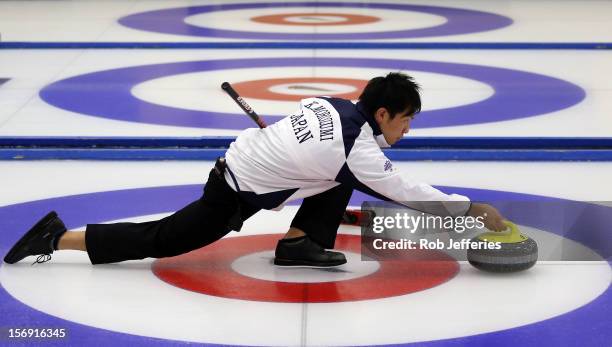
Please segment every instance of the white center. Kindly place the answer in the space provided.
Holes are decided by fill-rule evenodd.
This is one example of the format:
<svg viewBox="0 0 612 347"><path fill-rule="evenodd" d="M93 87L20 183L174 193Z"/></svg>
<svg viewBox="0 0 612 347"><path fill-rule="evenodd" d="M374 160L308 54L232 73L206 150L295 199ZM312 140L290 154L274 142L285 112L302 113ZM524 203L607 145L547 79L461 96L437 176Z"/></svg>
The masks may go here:
<svg viewBox="0 0 612 347"><path fill-rule="evenodd" d="M270 87L269 90L274 93L294 95L331 95L348 93L353 92L357 89L354 86L336 83L312 82L296 83L281 84Z"/></svg>
<svg viewBox="0 0 612 347"><path fill-rule="evenodd" d="M347 259L347 263L341 266L326 268L290 267L273 266L274 251L264 251L243 256L235 260L231 265L233 270L245 276L262 280L279 282L304 283L334 282L348 280L366 276L376 272L380 266L377 261L362 261L360 255L352 252L343 252Z"/></svg>
<svg viewBox="0 0 612 347"><path fill-rule="evenodd" d="M347 18L339 16L323 15L318 15L315 14L311 15L304 15L290 16L285 18L285 21L293 23L325 23L334 22L334 23L347 21Z"/></svg>

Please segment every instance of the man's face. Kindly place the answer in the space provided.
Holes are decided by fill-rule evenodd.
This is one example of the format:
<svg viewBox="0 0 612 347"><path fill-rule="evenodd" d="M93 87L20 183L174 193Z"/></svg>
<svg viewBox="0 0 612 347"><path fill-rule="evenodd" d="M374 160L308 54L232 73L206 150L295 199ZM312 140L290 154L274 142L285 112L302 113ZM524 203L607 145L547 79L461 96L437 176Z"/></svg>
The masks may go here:
<svg viewBox="0 0 612 347"><path fill-rule="evenodd" d="M410 109L399 113L392 117L385 108L379 108L375 114L375 119L380 127L386 141L390 145L392 145L401 139L409 130L411 121L414 117L414 114L410 114Z"/></svg>

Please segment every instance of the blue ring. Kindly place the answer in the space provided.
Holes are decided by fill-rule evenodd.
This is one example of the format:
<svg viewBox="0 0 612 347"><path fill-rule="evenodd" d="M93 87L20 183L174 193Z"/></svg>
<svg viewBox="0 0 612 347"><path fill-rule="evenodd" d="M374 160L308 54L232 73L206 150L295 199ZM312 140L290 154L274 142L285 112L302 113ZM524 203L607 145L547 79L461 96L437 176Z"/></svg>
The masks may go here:
<svg viewBox="0 0 612 347"><path fill-rule="evenodd" d="M188 36L241 39L304 40L336 40L412 38L466 34L494 30L511 25L513 21L507 17L491 13L479 11L445 7L378 3L318 2L300 2L298 3L250 3L184 7L167 9L138 13L120 18L119 23L125 26L135 29L161 33ZM425 13L445 17L445 23L432 27L406 30L360 33L325 33L321 34L285 33L272 33L226 30L190 25L185 22L185 17L199 14L220 11L260 8L271 8L312 7L355 7L365 9L387 9L397 11L408 11Z"/></svg>
<svg viewBox="0 0 612 347"><path fill-rule="evenodd" d="M253 127L254 123L241 113L228 113L188 110L154 104L138 99L131 94L131 89L138 84L154 79L185 73L230 69L280 67L317 66L364 68L381 68L389 70L411 70L446 74L476 80L491 86L495 91L494 95L482 101L456 107L422 112L413 124L413 128L424 128L476 124L524 118L557 111L577 104L586 97L585 91L572 83L548 76L527 72L502 68L465 64L410 60L344 58L305 58L289 57L283 58L228 59L157 64L106 70L75 76L52 83L40 90L40 97L49 104L74 112L99 117L125 121L175 126L229 129L241 129ZM284 115L262 117L270 125L285 116Z"/></svg>
<svg viewBox="0 0 612 347"><path fill-rule="evenodd" d="M201 194L202 185L183 185L148 188L141 188L83 194L38 200L0 207L0 251L4 254L20 235L31 226L31 216L42 215L54 208L66 220L69 229L88 224L178 210ZM541 346L543 342L552 345L562 345L570 341L580 341L581 346L600 346L612 340L611 319L609 309L612 305L612 289L610 285L601 295L585 305L565 314L539 322L505 330L464 337L410 344L405 346L425 346L430 347L475 345L480 346ZM608 262L612 264L612 243L607 230L587 225L581 232L569 231L567 225L561 226L555 223L554 218L536 223L530 218L548 213L553 216L561 211L570 212L564 218L576 218L587 215L597 215L602 225L612 225L612 215L610 207L554 198L509 192L467 188L438 187L446 192L466 195L478 201L520 201L533 202L546 201L537 210L528 206L521 210L515 210L502 211L508 218L520 224L543 229L577 241L599 252ZM0 300L4 317L10 317L11 327L30 327L35 320L37 326L66 328L70 335L70 342L82 345L112 339L114 344L136 346L167 345L170 340L119 333L64 320L36 310L14 299L0 285ZM351 199L350 205L358 205L365 200L374 200L370 197L356 190ZM551 340L543 341L544 336Z"/></svg>

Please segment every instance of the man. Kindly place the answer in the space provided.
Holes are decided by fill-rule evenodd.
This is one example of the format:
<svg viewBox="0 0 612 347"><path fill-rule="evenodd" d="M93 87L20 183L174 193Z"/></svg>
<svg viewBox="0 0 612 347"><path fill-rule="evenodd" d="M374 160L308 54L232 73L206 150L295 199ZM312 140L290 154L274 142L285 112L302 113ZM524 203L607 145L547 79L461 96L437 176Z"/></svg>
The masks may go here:
<svg viewBox="0 0 612 347"><path fill-rule="evenodd" d="M305 198L285 236L277 244L274 264L282 266L334 266L347 263L343 253L326 250L333 248L338 227L353 190L357 189L379 198L398 202L415 201L438 201L448 215L457 216L465 215L482 216L487 229L500 231L505 228L501 215L492 206L469 202L469 198L458 195L448 195L426 184L414 182L394 168L380 148L389 146L400 140L409 129L411 120L421 109L419 86L408 76L398 72L369 80L356 105L348 100L324 97L304 99L296 113L264 129L247 129L230 145L225 158L220 158L211 172L201 198L162 220L140 223L89 224L84 232L67 232L63 223L54 212L44 217L14 245L3 261L12 264L30 255L40 255L36 262L47 261L55 250L72 249L87 251L92 264L110 263L149 257L159 258L179 255L207 245L221 238L232 230L240 230L242 222L261 209L277 209L290 200Z"/></svg>

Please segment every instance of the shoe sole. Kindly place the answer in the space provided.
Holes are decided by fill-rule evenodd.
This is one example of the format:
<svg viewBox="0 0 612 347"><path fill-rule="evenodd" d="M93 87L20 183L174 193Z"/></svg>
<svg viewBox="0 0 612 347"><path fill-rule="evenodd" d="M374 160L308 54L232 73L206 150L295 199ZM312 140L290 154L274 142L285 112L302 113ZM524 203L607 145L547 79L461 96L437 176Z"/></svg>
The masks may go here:
<svg viewBox="0 0 612 347"><path fill-rule="evenodd" d="M54 211L49 213L38 222L23 236L17 242L11 249L5 257L3 261L9 264L13 264L23 259L16 259L16 254L28 243L42 230L58 217L56 212Z"/></svg>
<svg viewBox="0 0 612 347"><path fill-rule="evenodd" d="M299 260L279 259L274 259L274 264L278 266L295 267L315 267L322 268L333 267L345 264L347 261L345 260L331 263L329 262L324 263Z"/></svg>

